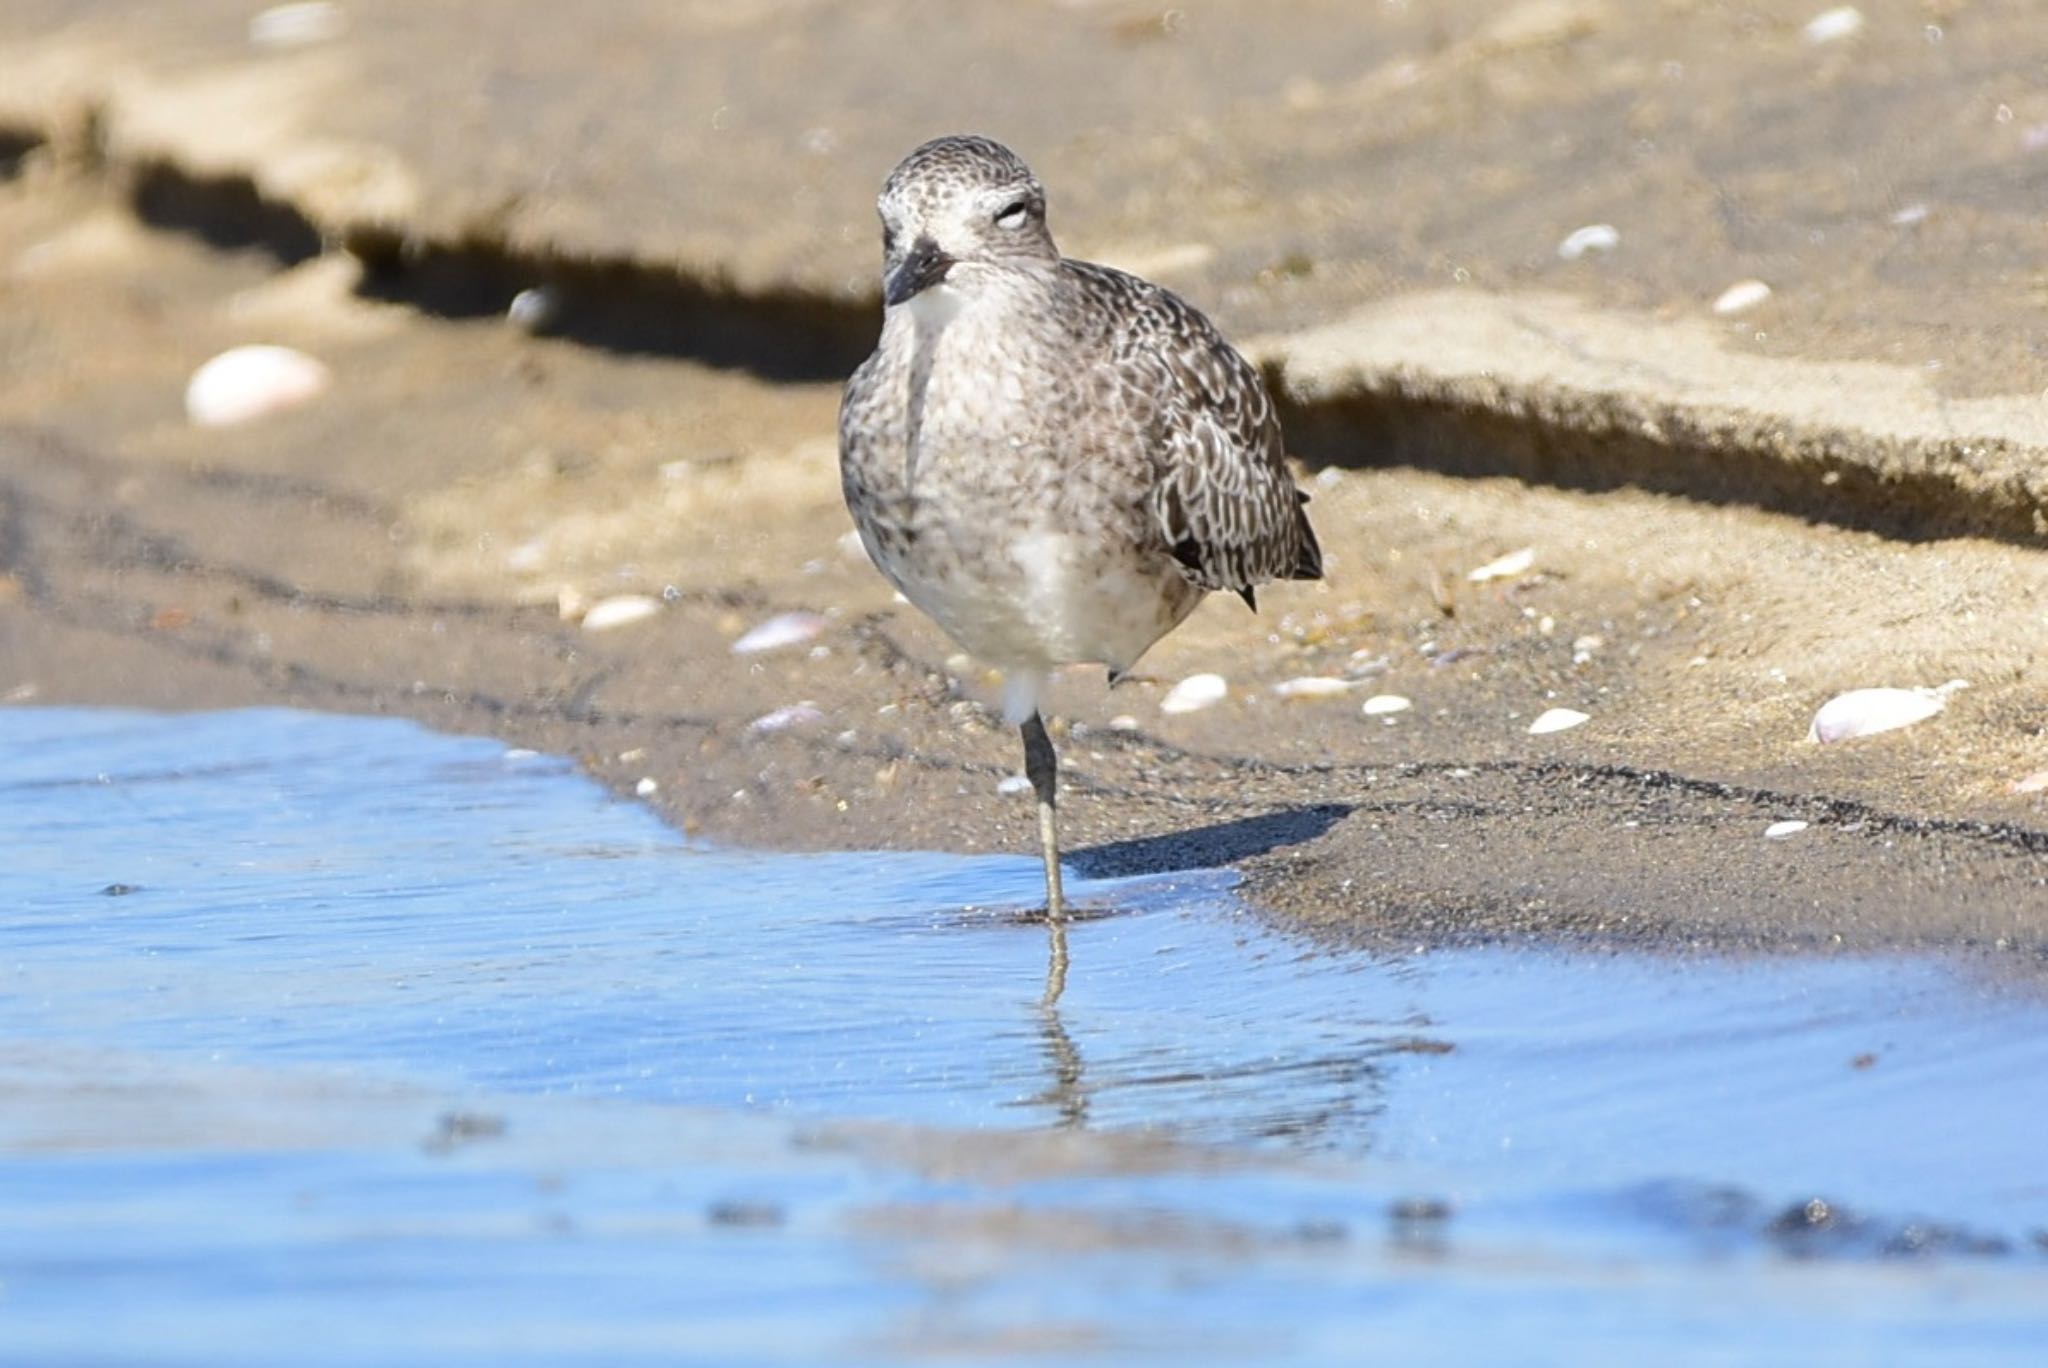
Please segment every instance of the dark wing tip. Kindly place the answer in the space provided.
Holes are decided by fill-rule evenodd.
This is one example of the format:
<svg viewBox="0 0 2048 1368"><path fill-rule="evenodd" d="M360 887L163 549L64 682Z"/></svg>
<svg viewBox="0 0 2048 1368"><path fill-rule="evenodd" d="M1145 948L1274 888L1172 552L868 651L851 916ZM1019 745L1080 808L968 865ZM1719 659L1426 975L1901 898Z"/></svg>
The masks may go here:
<svg viewBox="0 0 2048 1368"><path fill-rule="evenodd" d="M1301 580L1320 580L1323 576L1323 560L1319 543L1313 531L1304 520L1302 527L1302 537L1295 564L1290 574L1290 578Z"/></svg>

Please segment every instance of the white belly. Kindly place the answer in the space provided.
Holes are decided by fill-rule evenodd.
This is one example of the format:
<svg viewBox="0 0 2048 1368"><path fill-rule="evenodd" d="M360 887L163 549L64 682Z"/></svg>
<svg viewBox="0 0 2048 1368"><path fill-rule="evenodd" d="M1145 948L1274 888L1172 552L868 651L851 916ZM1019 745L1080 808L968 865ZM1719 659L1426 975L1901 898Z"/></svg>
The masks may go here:
<svg viewBox="0 0 2048 1368"><path fill-rule="evenodd" d="M1108 554L1083 537L1041 530L1014 536L1006 548L982 548L982 554L906 556L883 567L911 602L938 622L964 649L998 668L1042 671L1062 664L1097 663L1124 670L1191 610L1200 592L1166 565L1149 573L1132 556Z"/></svg>

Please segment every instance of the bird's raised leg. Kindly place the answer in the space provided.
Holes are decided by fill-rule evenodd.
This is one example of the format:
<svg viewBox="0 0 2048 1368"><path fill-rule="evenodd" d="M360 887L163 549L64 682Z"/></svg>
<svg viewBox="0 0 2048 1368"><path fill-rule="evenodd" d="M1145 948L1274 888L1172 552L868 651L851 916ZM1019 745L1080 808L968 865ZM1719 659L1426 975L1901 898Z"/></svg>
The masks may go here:
<svg viewBox="0 0 2048 1368"><path fill-rule="evenodd" d="M1060 871L1056 811L1057 758L1041 716L1035 712L1021 726L1026 773L1037 798L1041 850L1044 866L1047 900L1046 909L1049 920L1057 922L1064 918L1065 910Z"/></svg>

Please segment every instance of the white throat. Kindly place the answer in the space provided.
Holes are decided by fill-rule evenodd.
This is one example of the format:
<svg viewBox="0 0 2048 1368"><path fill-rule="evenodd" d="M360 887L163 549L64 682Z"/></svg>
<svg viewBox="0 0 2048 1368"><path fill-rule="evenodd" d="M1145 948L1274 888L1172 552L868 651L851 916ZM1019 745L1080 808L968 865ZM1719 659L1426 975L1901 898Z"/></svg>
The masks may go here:
<svg viewBox="0 0 2048 1368"><path fill-rule="evenodd" d="M962 312L971 301L968 295L950 284L942 281L920 292L907 301L905 306L920 330L933 334L940 332Z"/></svg>

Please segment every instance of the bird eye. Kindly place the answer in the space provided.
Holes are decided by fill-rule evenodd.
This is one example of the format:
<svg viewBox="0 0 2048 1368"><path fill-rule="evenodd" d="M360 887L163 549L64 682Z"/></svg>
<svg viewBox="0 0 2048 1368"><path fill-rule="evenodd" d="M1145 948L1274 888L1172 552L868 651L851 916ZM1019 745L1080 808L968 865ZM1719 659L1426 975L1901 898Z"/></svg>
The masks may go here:
<svg viewBox="0 0 2048 1368"><path fill-rule="evenodd" d="M1030 205L1027 200L1018 200L1007 205L994 216L994 221L997 226L1013 230L1022 227L1029 215Z"/></svg>

